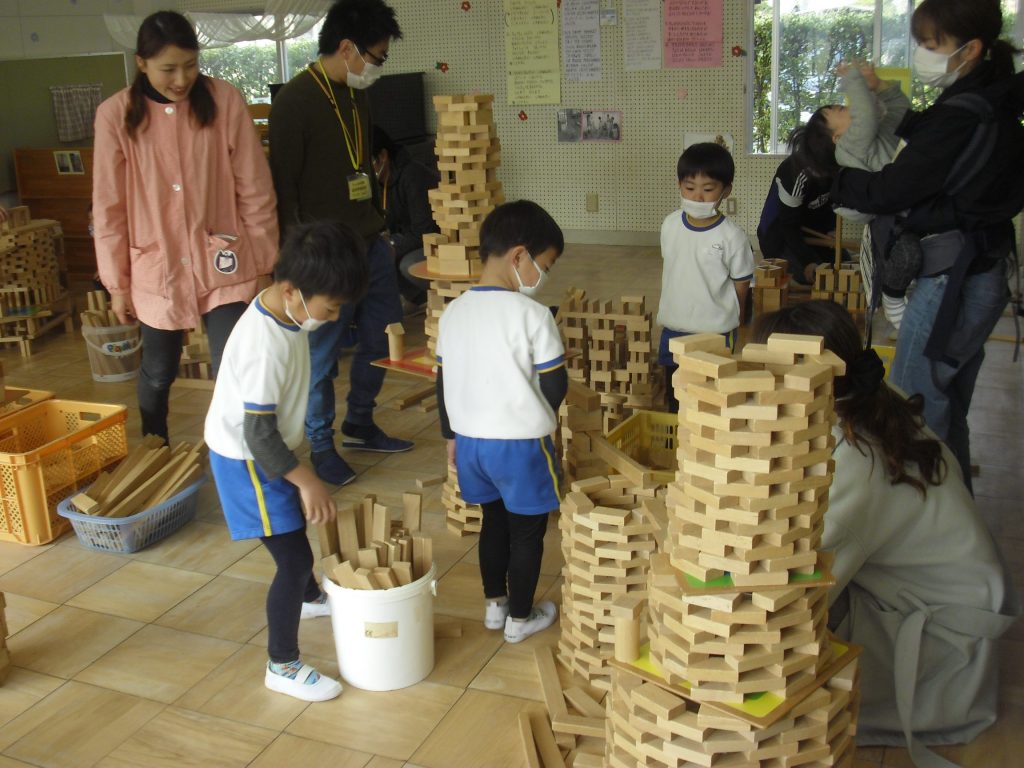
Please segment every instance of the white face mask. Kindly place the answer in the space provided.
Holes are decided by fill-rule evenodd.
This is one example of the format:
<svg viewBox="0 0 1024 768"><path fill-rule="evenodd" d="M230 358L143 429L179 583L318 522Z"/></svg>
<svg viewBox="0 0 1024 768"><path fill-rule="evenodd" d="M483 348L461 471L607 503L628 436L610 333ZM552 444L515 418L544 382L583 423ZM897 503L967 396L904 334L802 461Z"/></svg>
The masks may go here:
<svg viewBox="0 0 1024 768"><path fill-rule="evenodd" d="M721 200L708 202L690 200L681 194L682 209L686 214L695 219L705 219L713 217L716 213L716 210Z"/></svg>
<svg viewBox="0 0 1024 768"><path fill-rule="evenodd" d="M966 62L962 62L951 72L947 72L949 60L967 46L965 44L949 55L935 51L929 50L919 45L915 49L913 55L913 69L918 79L925 85L940 88L945 88L951 85L958 79L961 69Z"/></svg>
<svg viewBox="0 0 1024 768"><path fill-rule="evenodd" d="M357 52L364 64L363 72L357 74L349 70L346 76L346 84L350 87L357 89L365 89L370 87L381 77L382 71L382 67L374 64L368 63L357 48Z"/></svg>
<svg viewBox="0 0 1024 768"><path fill-rule="evenodd" d="M289 319L303 330L309 332L316 330L327 322L326 320L319 320L311 317L303 296L301 291L298 291L303 308L307 315L307 319L300 323L295 317L286 302L284 305L285 312Z"/></svg>
<svg viewBox="0 0 1024 768"><path fill-rule="evenodd" d="M525 285L517 269L513 264L513 269L516 276L519 287L518 291L527 296L534 297L541 288L547 277L547 273L539 268L531 255L527 253L528 258L537 270L539 275L537 281L534 285L530 286Z"/></svg>

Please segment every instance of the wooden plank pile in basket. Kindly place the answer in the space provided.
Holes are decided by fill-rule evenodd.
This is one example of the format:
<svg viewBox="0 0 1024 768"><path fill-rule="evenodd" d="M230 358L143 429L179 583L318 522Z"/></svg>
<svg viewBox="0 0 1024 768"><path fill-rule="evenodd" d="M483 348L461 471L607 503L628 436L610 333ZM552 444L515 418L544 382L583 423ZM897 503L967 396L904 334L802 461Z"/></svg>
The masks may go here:
<svg viewBox="0 0 1024 768"><path fill-rule="evenodd" d="M128 455L114 471L101 473L87 491L73 497L72 502L77 510L88 515L115 518L127 517L162 504L201 478L206 446L201 440L194 445L185 442L177 443L173 449L165 445L159 437L147 436L141 445Z"/></svg>
<svg viewBox="0 0 1024 768"><path fill-rule="evenodd" d="M322 568L325 576L341 586L352 589L386 589L410 584L428 573L432 564L432 538L419 534L423 498L419 493L403 493L404 519L393 519L390 509L377 502L375 495L367 495L360 504L341 505L338 509L335 522L317 526L322 557Z"/></svg>
<svg viewBox="0 0 1024 768"><path fill-rule="evenodd" d="M113 311L109 307L106 292L99 290L87 292L86 296L88 309L80 314L82 325L90 327L112 327L122 325Z"/></svg>

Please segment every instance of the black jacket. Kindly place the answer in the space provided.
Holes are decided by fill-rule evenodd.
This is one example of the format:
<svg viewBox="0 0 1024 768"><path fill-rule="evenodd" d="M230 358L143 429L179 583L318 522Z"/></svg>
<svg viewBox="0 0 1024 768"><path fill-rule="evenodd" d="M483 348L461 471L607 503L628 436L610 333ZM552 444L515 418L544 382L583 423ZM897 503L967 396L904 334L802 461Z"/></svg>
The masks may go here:
<svg viewBox="0 0 1024 768"><path fill-rule="evenodd" d="M970 230L984 228L1009 221L1019 213L1024 195L1024 132L1020 120L1024 105L1024 74L996 79L990 63L982 62L977 68L945 90L933 106L921 112L908 112L896 133L908 143L894 161L877 172L846 168L841 170L832 187L832 203L873 214L893 214L907 212L907 229L921 236L956 229ZM989 160L962 191L952 198L943 192L949 174L974 134L980 118L973 110L944 103L953 95L968 92L978 93L991 104L999 126L995 148Z"/></svg>
<svg viewBox="0 0 1024 768"><path fill-rule="evenodd" d="M406 150L400 148L391 159L387 182L386 222L398 259L411 251L422 247L422 235L440 231L433 219L427 191L438 186L440 179L436 172L412 158Z"/></svg>

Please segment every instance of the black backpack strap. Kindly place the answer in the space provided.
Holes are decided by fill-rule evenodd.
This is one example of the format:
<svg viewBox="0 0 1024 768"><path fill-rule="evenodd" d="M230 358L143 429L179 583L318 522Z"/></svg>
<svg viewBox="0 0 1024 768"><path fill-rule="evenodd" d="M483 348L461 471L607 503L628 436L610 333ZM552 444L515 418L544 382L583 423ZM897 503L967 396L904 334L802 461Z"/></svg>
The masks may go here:
<svg viewBox="0 0 1024 768"><path fill-rule="evenodd" d="M996 143L998 131L995 125L995 115L991 104L988 100L976 93L966 92L949 97L943 102L944 106L966 109L979 117L979 123L970 140L954 164L943 185L944 194L951 197L959 193L987 164L991 158Z"/></svg>

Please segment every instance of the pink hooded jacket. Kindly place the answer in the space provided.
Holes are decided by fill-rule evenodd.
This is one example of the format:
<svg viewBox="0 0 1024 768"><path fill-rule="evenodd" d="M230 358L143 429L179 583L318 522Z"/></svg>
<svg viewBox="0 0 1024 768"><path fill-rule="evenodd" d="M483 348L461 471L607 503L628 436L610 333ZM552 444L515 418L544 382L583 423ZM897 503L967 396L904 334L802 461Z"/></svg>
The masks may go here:
<svg viewBox="0 0 1024 768"><path fill-rule="evenodd" d="M279 236L275 196L268 164L241 94L225 81L207 78L218 111L214 123L202 129L191 117L189 102L162 104L148 99L148 118L131 140L123 124L130 92L124 89L102 103L96 114L93 197L96 253L101 280L112 295L130 294L138 318L149 326L166 330L199 328L201 315L222 304L251 300L256 294L257 276L270 274L277 257Z"/></svg>

